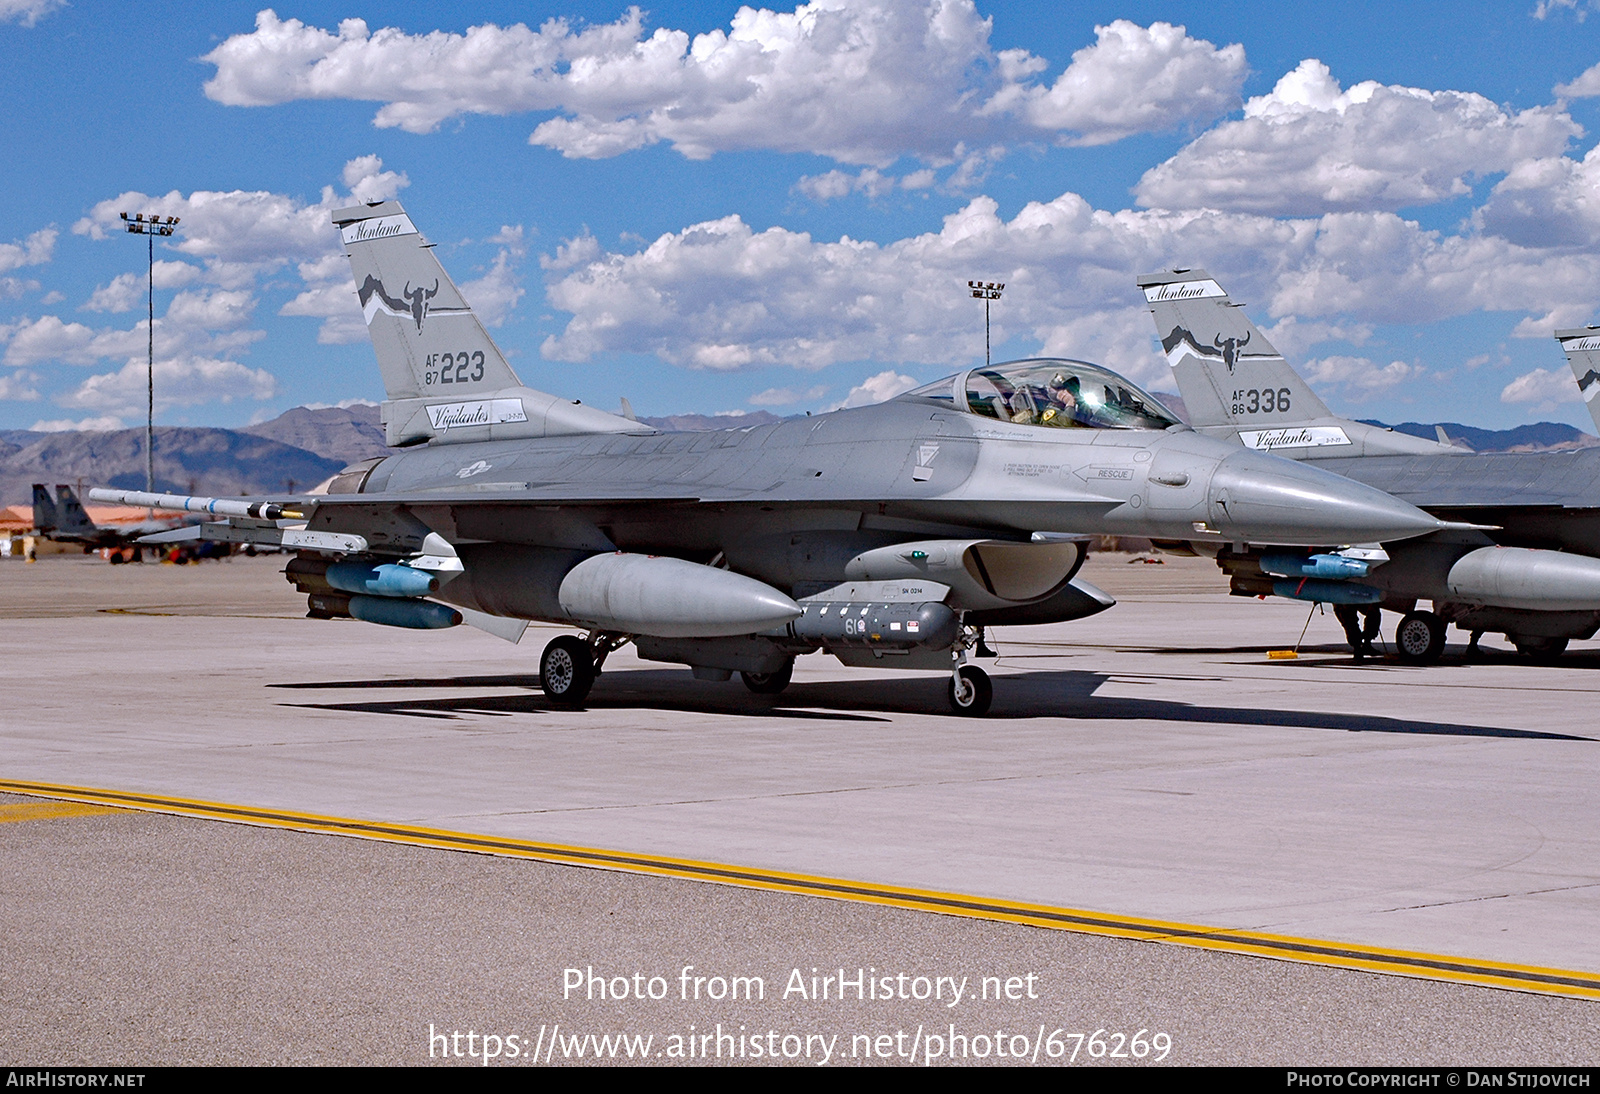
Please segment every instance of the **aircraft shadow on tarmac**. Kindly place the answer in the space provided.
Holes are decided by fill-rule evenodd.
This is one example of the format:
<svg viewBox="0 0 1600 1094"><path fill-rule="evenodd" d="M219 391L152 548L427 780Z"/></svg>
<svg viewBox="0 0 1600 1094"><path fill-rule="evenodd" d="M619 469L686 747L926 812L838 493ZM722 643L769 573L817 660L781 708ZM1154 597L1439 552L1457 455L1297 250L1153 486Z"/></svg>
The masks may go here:
<svg viewBox="0 0 1600 1094"><path fill-rule="evenodd" d="M1177 701L1096 695L1104 683L1130 675L1080 671L1028 671L996 678L996 699L987 719L1069 718L1081 721L1156 721L1182 723L1251 725L1280 728L1575 741L1595 738L1558 733L1345 713L1202 705ZM951 716L945 701L946 680L940 676L793 684L780 696L760 696L747 692L736 680L723 684L694 681L679 670L612 671L600 677L584 706L597 710L650 710L823 721L888 722L883 713ZM300 690L516 687L526 691L513 695L371 700L357 702L284 704L300 708L446 719L482 714L505 716L564 710L540 694L537 674L422 679L279 683L269 687ZM983 720L972 720L974 731L981 732Z"/></svg>

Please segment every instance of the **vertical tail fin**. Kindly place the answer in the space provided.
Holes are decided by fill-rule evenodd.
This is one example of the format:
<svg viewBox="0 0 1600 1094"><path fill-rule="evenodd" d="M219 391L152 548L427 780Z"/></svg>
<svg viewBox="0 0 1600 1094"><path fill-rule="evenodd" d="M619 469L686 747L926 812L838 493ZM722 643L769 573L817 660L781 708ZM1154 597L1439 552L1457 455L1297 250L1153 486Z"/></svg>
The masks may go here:
<svg viewBox="0 0 1600 1094"><path fill-rule="evenodd" d="M76 534L93 534L96 530L96 526L69 485L57 484L58 530L65 533Z"/></svg>
<svg viewBox="0 0 1600 1094"><path fill-rule="evenodd" d="M1293 458L1329 458L1360 455L1461 453L1465 450L1335 416L1264 335L1203 269L1173 271L1138 278L1154 318L1164 353L1172 369L1195 430L1235 438L1250 448L1274 451Z"/></svg>
<svg viewBox="0 0 1600 1094"><path fill-rule="evenodd" d="M1562 346L1589 412L1596 425L1600 429L1600 374L1600 327L1590 326L1583 328L1556 331L1555 336Z"/></svg>
<svg viewBox="0 0 1600 1094"><path fill-rule="evenodd" d="M59 518L55 502L47 485L36 483L32 485L33 503L33 525L38 532L53 532L59 527Z"/></svg>
<svg viewBox="0 0 1600 1094"><path fill-rule="evenodd" d="M1137 283L1145 292L1167 360L1172 366L1193 425L1197 428L1223 426L1242 428L1278 427L1305 423L1329 416L1330 411L1227 294L1204 270L1192 269L1138 277Z"/></svg>
<svg viewBox="0 0 1600 1094"><path fill-rule="evenodd" d="M399 203L393 200L338 210L332 214L352 264L358 299L366 320L388 396L383 415L389 444L407 444L430 439L461 441L598 432L641 431L639 424L522 386L515 372Z"/></svg>

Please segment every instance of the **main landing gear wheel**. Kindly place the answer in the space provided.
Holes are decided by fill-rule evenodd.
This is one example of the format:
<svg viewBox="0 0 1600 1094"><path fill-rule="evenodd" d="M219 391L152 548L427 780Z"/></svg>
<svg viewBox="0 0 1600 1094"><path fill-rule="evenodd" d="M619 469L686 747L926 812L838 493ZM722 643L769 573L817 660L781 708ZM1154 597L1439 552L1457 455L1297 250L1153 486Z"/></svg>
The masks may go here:
<svg viewBox="0 0 1600 1094"><path fill-rule="evenodd" d="M1396 653L1403 662L1420 665L1432 663L1440 658L1445 645L1446 623L1433 613L1425 611L1414 611L1405 615L1398 625L1395 634Z"/></svg>
<svg viewBox="0 0 1600 1094"><path fill-rule="evenodd" d="M595 676L594 660L587 643L574 636L564 635L551 640L542 654L540 665L541 682L544 693L552 702L565 706L575 706L581 704L588 694L594 682Z"/></svg>
<svg viewBox="0 0 1600 1094"><path fill-rule="evenodd" d="M1552 664L1559 660L1567 647L1569 641L1564 638L1519 638L1513 640L1519 653L1540 664Z"/></svg>
<svg viewBox="0 0 1600 1094"><path fill-rule="evenodd" d="M976 717L986 714L992 704L993 690L989 675L983 669L970 665L963 665L951 679L948 688L948 700L953 710L959 714Z"/></svg>
<svg viewBox="0 0 1600 1094"><path fill-rule="evenodd" d="M775 695L784 691L791 682L795 662L791 658L779 669L770 673L741 672L741 677L746 687L753 693L767 695Z"/></svg>

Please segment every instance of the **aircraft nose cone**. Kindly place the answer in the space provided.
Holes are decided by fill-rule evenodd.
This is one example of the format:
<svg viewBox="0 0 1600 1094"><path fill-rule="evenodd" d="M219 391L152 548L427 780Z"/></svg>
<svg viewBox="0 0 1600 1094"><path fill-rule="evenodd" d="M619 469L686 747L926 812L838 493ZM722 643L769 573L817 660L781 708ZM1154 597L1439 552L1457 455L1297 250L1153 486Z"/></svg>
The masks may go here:
<svg viewBox="0 0 1600 1094"><path fill-rule="evenodd" d="M1234 452L1221 461L1210 483L1210 523L1219 532L1258 542L1307 546L1392 541L1429 533L1442 527L1442 521L1377 489L1326 471L1260 452Z"/></svg>

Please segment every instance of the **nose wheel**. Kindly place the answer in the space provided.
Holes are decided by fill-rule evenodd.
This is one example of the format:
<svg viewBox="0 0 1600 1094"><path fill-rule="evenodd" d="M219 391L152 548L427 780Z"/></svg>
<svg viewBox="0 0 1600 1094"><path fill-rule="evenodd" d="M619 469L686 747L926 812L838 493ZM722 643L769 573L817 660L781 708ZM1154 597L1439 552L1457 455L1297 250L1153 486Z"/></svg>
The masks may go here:
<svg viewBox="0 0 1600 1094"><path fill-rule="evenodd" d="M958 714L976 717L984 715L990 708L993 696L993 688L989 675L982 669L972 665L962 665L953 674L949 682L948 699L951 707Z"/></svg>

